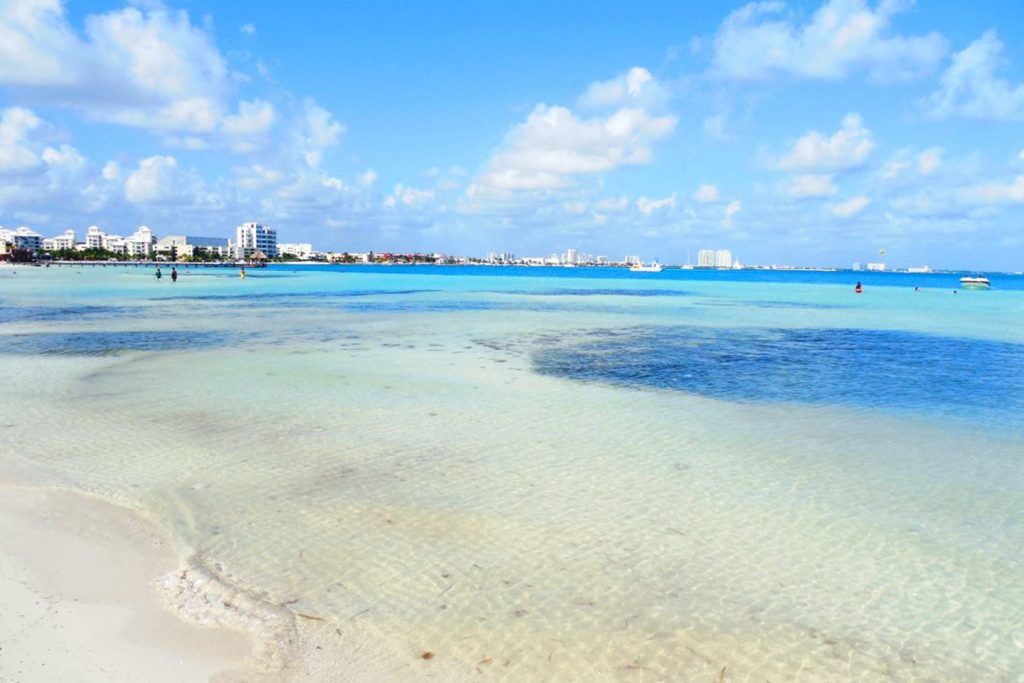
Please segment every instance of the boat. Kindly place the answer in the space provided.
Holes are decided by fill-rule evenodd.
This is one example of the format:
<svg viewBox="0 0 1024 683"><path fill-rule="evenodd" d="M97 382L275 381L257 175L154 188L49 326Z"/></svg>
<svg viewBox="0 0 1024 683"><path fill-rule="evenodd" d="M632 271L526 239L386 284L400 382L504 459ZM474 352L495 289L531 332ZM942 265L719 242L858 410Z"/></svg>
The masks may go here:
<svg viewBox="0 0 1024 683"><path fill-rule="evenodd" d="M973 277L969 276L963 277L960 280L961 287L965 289L990 289L990 282L988 278L983 276L978 275Z"/></svg>
<svg viewBox="0 0 1024 683"><path fill-rule="evenodd" d="M633 272L661 272L663 268L656 260L650 264L637 263L631 266L630 271Z"/></svg>

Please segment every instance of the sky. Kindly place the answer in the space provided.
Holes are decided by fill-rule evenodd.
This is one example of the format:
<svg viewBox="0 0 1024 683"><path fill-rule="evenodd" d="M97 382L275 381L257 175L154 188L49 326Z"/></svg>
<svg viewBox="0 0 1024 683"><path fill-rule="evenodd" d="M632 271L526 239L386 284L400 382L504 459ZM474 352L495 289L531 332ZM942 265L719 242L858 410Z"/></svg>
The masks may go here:
<svg viewBox="0 0 1024 683"><path fill-rule="evenodd" d="M570 248L619 260L628 254L668 263L695 261L698 248L731 249L741 263L838 266L882 260L891 266L1024 271L1024 2L877 0L722 2L320 2L0 0L0 225L30 227L48 236L95 225L121 235L147 224L158 234L229 236L240 222L256 221L276 227L280 242L311 242L319 250L429 252L482 256L491 250L538 257Z"/></svg>

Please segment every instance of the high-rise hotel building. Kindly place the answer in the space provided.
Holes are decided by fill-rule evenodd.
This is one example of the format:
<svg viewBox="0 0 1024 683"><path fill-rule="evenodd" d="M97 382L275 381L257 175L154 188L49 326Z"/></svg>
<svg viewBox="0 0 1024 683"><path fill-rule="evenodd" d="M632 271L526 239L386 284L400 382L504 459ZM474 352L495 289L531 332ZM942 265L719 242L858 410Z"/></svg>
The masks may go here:
<svg viewBox="0 0 1024 683"><path fill-rule="evenodd" d="M236 228L236 247L239 257L247 258L253 255L257 250L262 251L269 258L274 258L278 255L276 230L267 226L253 222L242 224Z"/></svg>

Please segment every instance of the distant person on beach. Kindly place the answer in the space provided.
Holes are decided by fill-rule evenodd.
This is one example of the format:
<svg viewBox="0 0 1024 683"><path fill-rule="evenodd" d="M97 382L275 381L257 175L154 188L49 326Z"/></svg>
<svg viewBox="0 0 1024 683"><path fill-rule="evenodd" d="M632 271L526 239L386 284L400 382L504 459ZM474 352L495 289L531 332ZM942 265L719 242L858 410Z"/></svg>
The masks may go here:
<svg viewBox="0 0 1024 683"><path fill-rule="evenodd" d="M162 278L162 273L159 267L156 270L155 276L158 281Z"/></svg>
<svg viewBox="0 0 1024 683"><path fill-rule="evenodd" d="M171 277L172 281L172 282L176 282L178 278L178 274L175 267L172 267Z"/></svg>
<svg viewBox="0 0 1024 683"><path fill-rule="evenodd" d="M863 290L861 282L857 281L855 288L855 293L860 294Z"/></svg>

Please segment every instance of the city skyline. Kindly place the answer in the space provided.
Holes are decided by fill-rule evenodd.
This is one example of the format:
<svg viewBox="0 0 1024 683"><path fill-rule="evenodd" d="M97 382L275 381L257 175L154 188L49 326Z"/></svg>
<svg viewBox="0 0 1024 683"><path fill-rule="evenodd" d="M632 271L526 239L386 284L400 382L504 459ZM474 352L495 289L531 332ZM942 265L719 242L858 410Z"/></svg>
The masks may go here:
<svg viewBox="0 0 1024 683"><path fill-rule="evenodd" d="M456 2L428 8L386 2L369 7L207 6L193 0L145 3L12 0L0 12L0 225L25 225L47 236L90 224L125 233L142 224L161 234L207 234L251 215L289 235L289 242L356 251L387 247L408 252L547 254L560 243L590 254L637 254L666 263L685 263L687 252L727 244L747 262L842 267L875 260L881 248L892 266L1020 271L1024 255L1024 7L984 1L965 13L952 3L839 0L688 7L589 5L481 7Z"/></svg>

